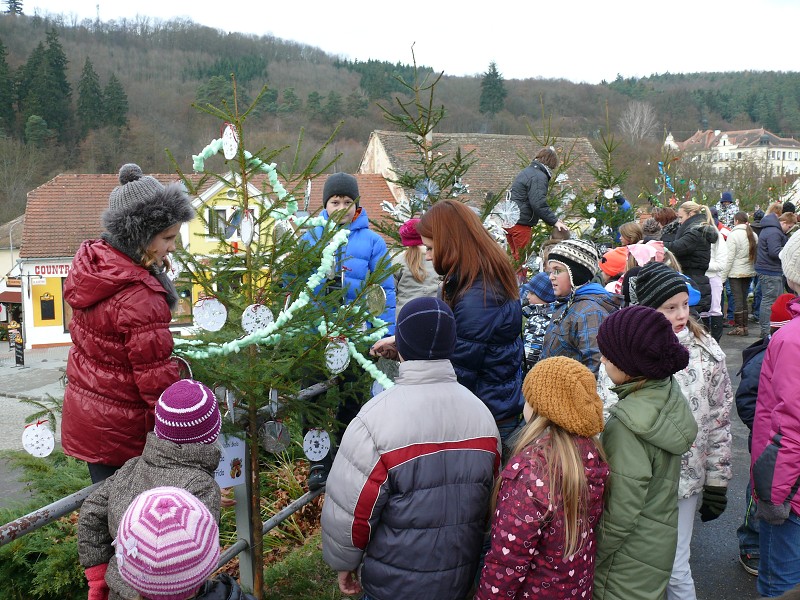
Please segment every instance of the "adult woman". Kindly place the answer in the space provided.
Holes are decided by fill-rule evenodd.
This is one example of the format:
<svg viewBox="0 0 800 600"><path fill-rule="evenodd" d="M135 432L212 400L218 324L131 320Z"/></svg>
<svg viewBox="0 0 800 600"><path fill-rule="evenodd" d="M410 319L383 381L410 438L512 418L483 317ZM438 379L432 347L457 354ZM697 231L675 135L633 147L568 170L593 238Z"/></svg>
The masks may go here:
<svg viewBox="0 0 800 600"><path fill-rule="evenodd" d="M653 209L652 217L662 226L660 239L665 243L673 241L680 225L680 221L675 211L669 207L661 207Z"/></svg>
<svg viewBox="0 0 800 600"><path fill-rule="evenodd" d="M751 280L755 275L755 263L758 238L749 225L747 213L740 211L734 215L734 226L727 238L728 253L725 267L723 273L723 279L729 280L734 299L734 305L737 309L734 315L734 328L729 331L727 335L740 336L748 336L748 311L747 298Z"/></svg>
<svg viewBox="0 0 800 600"><path fill-rule="evenodd" d="M440 297L453 309L456 323L456 347L451 360L460 383L469 389L487 405L497 422L501 437L505 440L519 425L523 402L521 391L523 347L521 336L522 314L515 274L507 256L486 231L476 213L461 202L447 199L438 201L422 217L417 228L436 272L444 278ZM380 341L373 346L372 354L390 356L396 353L393 336Z"/></svg>
<svg viewBox="0 0 800 600"><path fill-rule="evenodd" d="M62 442L65 453L87 462L93 482L104 480L129 459L142 453L147 433L154 428L154 408L161 393L179 378L178 366L169 360L174 343L168 326L178 297L174 286L164 272L169 265L166 256L173 251L180 226L196 216L190 200L180 184L163 185L153 177L145 176L136 164L125 164L119 172L120 184L110 194L109 207L103 215L104 232L101 239L84 241L76 254L64 287L64 297L74 311L69 327L73 343L67 365L68 384L64 395L62 425Z"/></svg>
<svg viewBox="0 0 800 600"><path fill-rule="evenodd" d="M706 274L711 258L711 245L718 240L718 233L708 208L692 201L687 201L682 204L678 212L678 218L681 223L672 242L665 244L679 262L684 273L692 278L701 294L700 301L695 308L699 313L708 312L711 308L712 293L711 284Z"/></svg>

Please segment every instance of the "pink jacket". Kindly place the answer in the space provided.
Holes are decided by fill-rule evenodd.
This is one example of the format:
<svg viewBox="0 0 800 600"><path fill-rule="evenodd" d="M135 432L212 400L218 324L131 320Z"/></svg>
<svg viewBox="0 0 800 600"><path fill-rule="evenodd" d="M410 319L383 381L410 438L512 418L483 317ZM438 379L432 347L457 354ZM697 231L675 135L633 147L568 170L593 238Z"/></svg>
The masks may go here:
<svg viewBox="0 0 800 600"><path fill-rule="evenodd" d="M800 382L800 298L791 301L789 309L793 316L791 321L774 334L769 343L764 358L760 375L755 417L753 425L751 478L759 497L775 505L781 505L789 499L791 510L800 516L800 495L796 494L790 497L792 489L800 479ZM755 465L763 453L765 457ZM780 445L773 443L778 438Z"/></svg>

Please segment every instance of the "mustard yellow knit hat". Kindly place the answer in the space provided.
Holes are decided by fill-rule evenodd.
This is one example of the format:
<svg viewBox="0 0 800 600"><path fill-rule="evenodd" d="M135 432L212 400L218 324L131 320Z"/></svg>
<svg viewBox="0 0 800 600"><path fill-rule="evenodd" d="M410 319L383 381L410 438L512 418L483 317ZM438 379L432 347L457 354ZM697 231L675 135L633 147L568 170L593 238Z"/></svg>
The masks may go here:
<svg viewBox="0 0 800 600"><path fill-rule="evenodd" d="M535 413L544 416L557 425L570 432L584 437L591 437L602 431L604 425L602 399L597 395L595 377L587 367L572 358L562 357L553 357L539 361L525 378L522 391L526 401L533 409Z"/></svg>

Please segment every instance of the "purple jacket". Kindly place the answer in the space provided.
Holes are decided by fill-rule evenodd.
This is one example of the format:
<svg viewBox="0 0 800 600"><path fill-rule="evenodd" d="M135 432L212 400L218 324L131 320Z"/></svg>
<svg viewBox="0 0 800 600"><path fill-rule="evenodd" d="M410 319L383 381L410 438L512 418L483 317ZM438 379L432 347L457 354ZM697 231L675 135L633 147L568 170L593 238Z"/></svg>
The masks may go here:
<svg viewBox="0 0 800 600"><path fill-rule="evenodd" d="M791 321L772 336L765 354L760 375L752 439L752 460L751 475L754 488L758 497L772 504L779 505L789 501L793 513L800 515L800 495L790 493L800 479L800 397L798 393L800 387L800 337L800 297L790 302L789 309L793 316Z"/></svg>

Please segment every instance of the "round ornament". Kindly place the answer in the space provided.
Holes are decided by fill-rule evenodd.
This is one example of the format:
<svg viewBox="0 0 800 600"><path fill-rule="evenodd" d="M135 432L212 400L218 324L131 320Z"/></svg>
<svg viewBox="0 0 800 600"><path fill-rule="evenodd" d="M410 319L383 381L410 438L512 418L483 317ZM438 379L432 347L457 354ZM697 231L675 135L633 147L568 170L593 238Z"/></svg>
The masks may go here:
<svg viewBox="0 0 800 600"><path fill-rule="evenodd" d="M365 299L367 310L374 316L379 316L384 312L386 305L386 294L384 289L378 284L373 284L368 287L365 292Z"/></svg>
<svg viewBox="0 0 800 600"><path fill-rule="evenodd" d="M227 124L223 133L222 140L223 156L228 160L235 158L238 150L238 135L233 124Z"/></svg>
<svg viewBox="0 0 800 600"><path fill-rule="evenodd" d="M327 431L320 429L310 429L303 438L303 449L306 457L311 461L320 461L329 453L331 446L331 442L330 437Z"/></svg>
<svg viewBox="0 0 800 600"><path fill-rule="evenodd" d="M166 272L167 277L172 281L177 280L179 276L180 276L184 269L184 265L176 258L172 254L168 254L168 259L170 267Z"/></svg>
<svg viewBox="0 0 800 600"><path fill-rule="evenodd" d="M614 191L611 189L605 189L603 193L605 198L611 200L614 196Z"/></svg>
<svg viewBox="0 0 800 600"><path fill-rule="evenodd" d="M243 217L239 228L241 242L245 245L250 245L253 239L255 227L254 221L252 215L248 212Z"/></svg>
<svg viewBox="0 0 800 600"><path fill-rule="evenodd" d="M499 217L501 221L501 225L505 228L509 228L514 226L520 218L520 210L518 205L513 200L506 199L497 204L493 213Z"/></svg>
<svg viewBox="0 0 800 600"><path fill-rule="evenodd" d="M241 324L244 331L249 334L265 329L274 322L274 316L270 309L266 306L261 304L251 304L243 311L241 319Z"/></svg>
<svg viewBox="0 0 800 600"><path fill-rule="evenodd" d="M371 391L372 397L374 397L381 393L385 388L377 381L373 381L371 387Z"/></svg>
<svg viewBox="0 0 800 600"><path fill-rule="evenodd" d="M267 421L259 428L259 439L262 446L267 452L276 453L281 453L287 449L291 441L289 430L280 421Z"/></svg>
<svg viewBox="0 0 800 600"><path fill-rule="evenodd" d="M350 358L348 346L345 340L339 339L333 339L327 345L325 351L325 358L326 366L332 374L338 374L344 371L349 366Z"/></svg>
<svg viewBox="0 0 800 600"><path fill-rule="evenodd" d="M52 431L46 426L46 422L37 422L37 423L26 426L22 435L22 440L23 448L30 454L36 457L46 457L53 451L55 443L54 437Z"/></svg>
<svg viewBox="0 0 800 600"><path fill-rule="evenodd" d="M219 331L224 325L227 319L227 309L220 301L215 298L201 298L194 306L194 319L196 324L203 329L210 331Z"/></svg>

